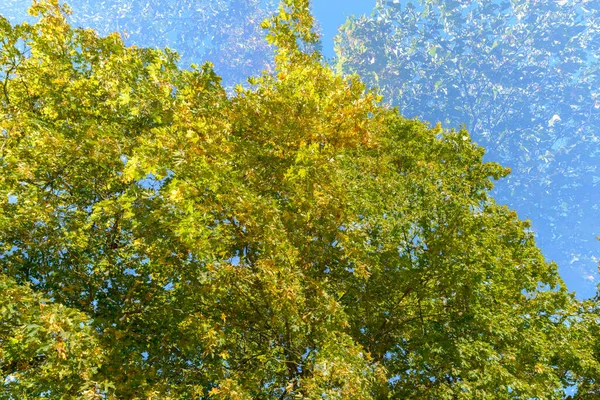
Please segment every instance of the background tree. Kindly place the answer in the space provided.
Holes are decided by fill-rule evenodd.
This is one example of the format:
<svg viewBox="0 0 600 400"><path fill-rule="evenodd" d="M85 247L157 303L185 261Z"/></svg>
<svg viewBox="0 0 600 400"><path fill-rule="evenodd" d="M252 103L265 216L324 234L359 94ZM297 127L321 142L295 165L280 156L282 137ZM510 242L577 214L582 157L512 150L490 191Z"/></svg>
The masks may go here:
<svg viewBox="0 0 600 400"><path fill-rule="evenodd" d="M263 399L322 398L520 399L565 397L565 389L577 384L583 396L600 375L589 326L582 322L581 305L567 292L554 265L545 262L526 223L489 196L493 181L508 174L499 164L482 162L483 149L472 142L466 130L446 131L403 117L385 105L355 77L342 78L321 62L307 0L283 1L277 14L264 24L276 49L276 71L250 79L251 86L228 97L210 65L190 70L179 69L173 52L125 46L117 34L100 37L92 30L74 29L66 23L66 9L53 0L36 3L30 10L40 18L35 24L12 25L0 19L0 67L3 78L0 99L0 286L0 343L1 396L11 399L21 396L186 399L190 398Z"/></svg>
<svg viewBox="0 0 600 400"><path fill-rule="evenodd" d="M600 126L600 38L598 2L573 0L547 1L530 0L517 2L489 0L461 1L422 0L414 2L398 1L379 1L372 15L348 20L337 39L338 71L358 73L367 84L379 86L388 102L398 105L403 115L435 122L440 121L447 127L457 127L464 122L476 140L488 150L487 158L511 167L512 175L494 191L496 199L517 209L520 215L531 219L546 255L556 260L567 273L570 264L577 268L564 276L576 274L581 278L571 280L582 296L593 294L594 255L598 254L596 236L600 214L596 200L600 195L598 172L600 145L598 134ZM582 277L590 278L586 288Z"/></svg>

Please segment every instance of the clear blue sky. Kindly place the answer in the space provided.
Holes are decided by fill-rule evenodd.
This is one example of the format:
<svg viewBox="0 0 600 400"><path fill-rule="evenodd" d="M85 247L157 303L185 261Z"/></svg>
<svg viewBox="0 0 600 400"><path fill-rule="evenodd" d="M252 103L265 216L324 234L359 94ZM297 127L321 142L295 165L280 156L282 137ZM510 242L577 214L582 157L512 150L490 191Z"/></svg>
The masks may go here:
<svg viewBox="0 0 600 400"><path fill-rule="evenodd" d="M333 47L333 38L337 32L337 28L344 23L347 17L351 15L357 16L363 14L370 14L375 6L375 0L312 0L312 8L313 14L319 22L323 35L323 52L326 57L330 58L334 56Z"/></svg>

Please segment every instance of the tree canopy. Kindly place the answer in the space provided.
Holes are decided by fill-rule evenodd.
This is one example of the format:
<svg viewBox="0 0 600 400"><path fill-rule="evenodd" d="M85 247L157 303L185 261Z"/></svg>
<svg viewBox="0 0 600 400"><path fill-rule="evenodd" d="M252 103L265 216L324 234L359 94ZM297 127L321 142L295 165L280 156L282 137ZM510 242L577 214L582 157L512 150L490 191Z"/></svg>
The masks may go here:
<svg viewBox="0 0 600 400"><path fill-rule="evenodd" d="M488 150L488 158L511 167L514 173L495 193L496 199L516 208L520 214L533 220L544 249L566 268L569 263L577 268L570 273L587 276L594 273L598 248L595 240L600 212L594 199L600 196L598 169L600 162L600 31L599 27L600 9L598 2L574 0L550 1L527 0L523 1L495 0L449 1L445 0L389 1L379 0L372 15L349 19L341 29L337 40L338 70L358 73L367 84L380 87L388 102L398 106L405 117L416 117L454 127L465 123L476 141ZM594 290L590 281L587 289Z"/></svg>
<svg viewBox="0 0 600 400"><path fill-rule="evenodd" d="M8 399L55 398L162 399L396 399L562 399L574 387L580 399L597 397L600 374L596 301L580 303L566 289L554 264L545 262L527 222L489 196L494 182L509 172L499 164L482 162L483 148L473 143L467 130L446 130L402 116L354 76L341 77L322 61L307 0L286 0L263 26L276 51L275 70L249 79L249 85L228 96L210 64L188 70L179 68L173 51L125 46L117 33L102 37L92 30L74 29L66 21L67 8L54 0L43 0L30 7L38 22L15 25L0 17L0 67L2 75L0 147L0 397Z"/></svg>

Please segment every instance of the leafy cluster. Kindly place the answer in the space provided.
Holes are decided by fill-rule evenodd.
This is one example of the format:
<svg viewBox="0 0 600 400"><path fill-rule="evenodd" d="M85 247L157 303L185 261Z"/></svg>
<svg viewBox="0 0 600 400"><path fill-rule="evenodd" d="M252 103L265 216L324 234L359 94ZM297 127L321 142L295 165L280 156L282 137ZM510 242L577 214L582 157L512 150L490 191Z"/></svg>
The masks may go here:
<svg viewBox="0 0 600 400"><path fill-rule="evenodd" d="M44 391L63 395L68 393L90 398L104 390L110 388L110 382L96 381L98 368L103 362L103 355L96 336L90 327L89 318L79 311L54 303L46 301L28 287L19 285L4 275L0 275L0 363L2 369L3 387L0 391L1 398L34 398Z"/></svg>
<svg viewBox="0 0 600 400"><path fill-rule="evenodd" d="M310 48L316 42L307 0L287 0L266 24L276 50L276 71L249 80L251 87L228 97L210 64L191 70L178 69L173 52L125 46L117 34L101 37L91 30L74 29L66 23L65 10L56 0L44 0L31 7L39 22L14 26L0 18L0 68L3 76L0 113L0 398L239 399L345 398L499 399L564 398L566 388L577 386L579 399L597 393L599 375L595 302L580 304L565 289L554 265L545 262L526 223L489 196L493 181L508 174L500 165L482 162L483 149L472 142L466 130L448 131L400 116L398 111L381 105L379 96L367 90L357 77L344 78L332 72Z"/></svg>

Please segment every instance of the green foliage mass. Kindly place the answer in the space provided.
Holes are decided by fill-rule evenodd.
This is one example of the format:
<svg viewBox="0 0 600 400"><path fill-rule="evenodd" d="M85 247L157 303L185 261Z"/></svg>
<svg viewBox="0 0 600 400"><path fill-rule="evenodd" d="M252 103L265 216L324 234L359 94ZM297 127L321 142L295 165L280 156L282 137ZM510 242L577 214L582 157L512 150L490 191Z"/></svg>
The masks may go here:
<svg viewBox="0 0 600 400"><path fill-rule="evenodd" d="M576 384L581 399L598 391L597 312L593 302L580 304L565 289L554 264L546 263L524 221L489 197L492 181L508 174L500 165L482 162L483 149L473 143L466 131L447 131L405 118L386 106L355 77L343 78L324 65L318 52L306 51L317 42L307 0L285 0L276 15L264 23L276 52L276 72L249 79L251 87L227 96L210 64L190 70L178 69L173 52L125 47L117 34L101 37L91 30L74 29L65 22L66 9L55 0L43 0L30 9L39 22L13 26L0 18L1 120L0 133L0 399L64 398L137 399L386 399L541 399L564 398L566 388Z"/></svg>

